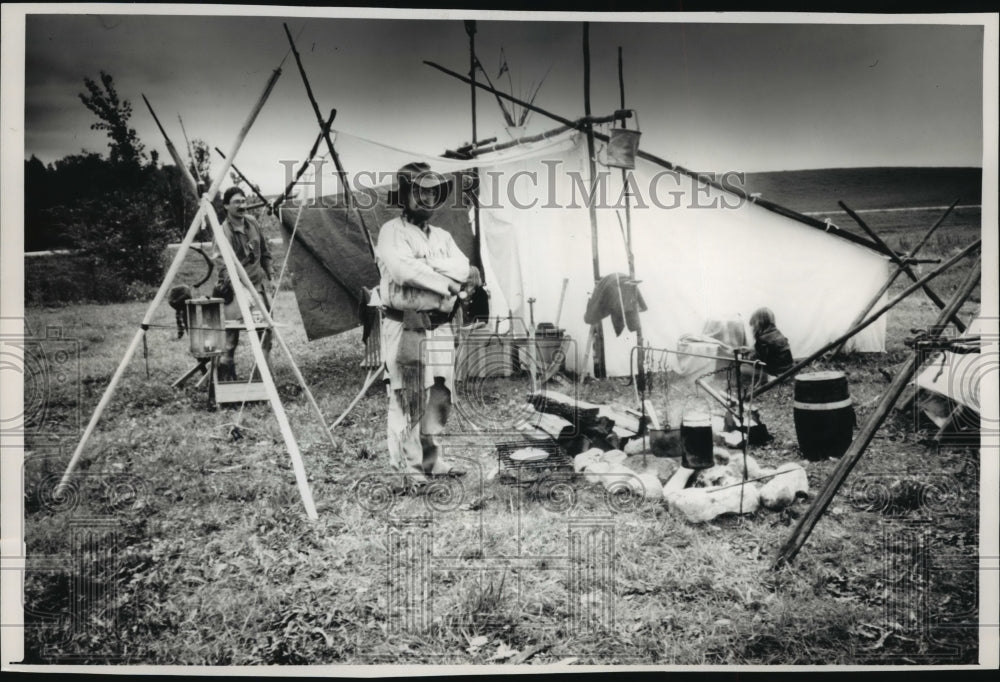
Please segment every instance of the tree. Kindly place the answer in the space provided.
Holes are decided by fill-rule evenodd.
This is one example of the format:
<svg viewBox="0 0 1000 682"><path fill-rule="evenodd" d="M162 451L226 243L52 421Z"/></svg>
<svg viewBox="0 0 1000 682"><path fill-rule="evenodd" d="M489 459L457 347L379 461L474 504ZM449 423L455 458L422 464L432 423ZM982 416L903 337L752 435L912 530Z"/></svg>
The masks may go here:
<svg viewBox="0 0 1000 682"><path fill-rule="evenodd" d="M210 149L208 145L204 140L197 138L191 141L191 152L192 156L190 169L192 174L199 186L199 193L205 192L210 186L212 181L211 172L211 160Z"/></svg>
<svg viewBox="0 0 1000 682"><path fill-rule="evenodd" d="M135 168L142 165L145 159L144 146L139 140L135 130L128 125L132 112L130 101L120 99L113 82L112 76L102 70L100 74L101 87L92 79L85 77L83 81L90 94L78 93L84 105L100 119L91 125L91 130L105 130L109 136L110 158L112 164Z"/></svg>

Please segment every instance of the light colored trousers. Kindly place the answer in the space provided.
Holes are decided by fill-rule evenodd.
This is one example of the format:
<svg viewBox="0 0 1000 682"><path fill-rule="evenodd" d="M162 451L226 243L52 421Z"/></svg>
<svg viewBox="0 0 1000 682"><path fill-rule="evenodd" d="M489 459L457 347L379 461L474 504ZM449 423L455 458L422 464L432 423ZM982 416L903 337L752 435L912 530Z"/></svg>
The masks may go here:
<svg viewBox="0 0 1000 682"><path fill-rule="evenodd" d="M423 481L427 475L439 475L448 473L452 466L443 459L443 449L438 437L443 431L451 409L451 394L449 389L440 382L424 390L424 411L420 421L408 427L406 416L399 401L398 392L387 386L389 401L387 423L389 460L391 468L406 474L411 481Z"/></svg>

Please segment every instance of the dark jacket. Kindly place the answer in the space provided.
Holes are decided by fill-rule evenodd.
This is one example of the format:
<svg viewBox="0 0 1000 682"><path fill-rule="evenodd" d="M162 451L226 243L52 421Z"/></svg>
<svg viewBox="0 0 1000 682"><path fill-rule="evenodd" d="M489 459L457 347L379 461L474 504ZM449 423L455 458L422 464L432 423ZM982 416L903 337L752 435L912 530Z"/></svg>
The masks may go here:
<svg viewBox="0 0 1000 682"><path fill-rule="evenodd" d="M778 376L792 367L794 362L787 339L775 326L764 328L755 338L755 350L758 359L765 363L767 371L770 375Z"/></svg>
<svg viewBox="0 0 1000 682"><path fill-rule="evenodd" d="M639 313L647 310L647 306L637 286L638 282L630 279L625 274L613 273L602 278L596 285L585 312L585 323L594 325L610 314L616 335L620 335L626 326L631 332L640 329Z"/></svg>

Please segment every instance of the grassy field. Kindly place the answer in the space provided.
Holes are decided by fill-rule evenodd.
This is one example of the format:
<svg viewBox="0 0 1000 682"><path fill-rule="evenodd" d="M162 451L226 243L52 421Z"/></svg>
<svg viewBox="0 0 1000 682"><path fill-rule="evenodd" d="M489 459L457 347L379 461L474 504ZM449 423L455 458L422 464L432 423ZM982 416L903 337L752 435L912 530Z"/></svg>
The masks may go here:
<svg viewBox="0 0 1000 682"><path fill-rule="evenodd" d="M475 434L460 413L453 417L446 447L471 473L420 498L384 496L380 484L386 466L384 390L372 388L329 442L276 345L272 358L278 389L296 434L319 512L319 521L306 520L278 426L265 403L210 411L204 387L168 388L192 363L166 304L158 311L148 338L148 359L139 350L86 451L68 497L54 500L49 494L146 309L139 303L27 309L28 324L37 334L53 326L78 343L79 372L49 373L47 385L31 384L25 404L36 404L25 467L25 520L28 566L25 581L25 641L28 662L199 664L460 663L743 664L857 664L975 662L977 654L978 447L926 445L907 411L887 421L793 565L772 573L773 556L811 500L786 509L692 525L658 505L606 499L602 489L580 482L549 494L484 479L496 460L492 439ZM364 379L359 331L307 344L292 292L282 292L275 308L286 340L329 422L347 406ZM917 294L890 313L887 354L850 356L817 366L847 370L860 424L868 416L907 351L902 342L911 328L929 325L938 311ZM758 408L775 440L750 453L768 467L798 458L789 384L764 395ZM979 213L958 216L925 251L944 258L979 231ZM933 219L872 214L872 225L901 244ZM581 386L581 398L632 404L632 388L616 379ZM589 528L604 533L604 551L578 556L567 547ZM828 478L836 461L807 464L812 492ZM946 300L968 266L933 285ZM528 383L522 376L497 387L501 396L521 395ZM978 311L978 295L962 311L967 320ZM232 424L239 423L243 438L231 439Z"/></svg>

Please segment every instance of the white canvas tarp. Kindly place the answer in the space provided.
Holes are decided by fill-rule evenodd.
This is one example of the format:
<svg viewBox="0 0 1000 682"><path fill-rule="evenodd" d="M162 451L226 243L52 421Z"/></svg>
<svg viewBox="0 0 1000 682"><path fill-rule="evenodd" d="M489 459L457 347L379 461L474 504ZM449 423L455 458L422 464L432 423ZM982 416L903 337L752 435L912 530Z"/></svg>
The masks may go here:
<svg viewBox="0 0 1000 682"><path fill-rule="evenodd" d="M639 160L634 175L631 221L636 278L649 310L640 315L645 344L673 350L683 335L701 333L707 321L741 317L746 321L757 307L771 308L796 357L804 357L842 334L888 277L888 260L868 249L748 203L740 203L737 196L706 186L697 187L691 178ZM554 323L564 277L569 281L559 324L576 342L576 353L566 360L571 370L581 361L589 329L583 315L594 284L590 220L585 194L588 178L586 137L572 131L550 139L479 157L473 162L480 170L482 246L487 279L493 294L493 314L505 317L509 310L526 324L529 316L527 299L534 298L534 321ZM620 219L625 220L620 171L597 165L606 172L606 194L597 210L600 275L629 271ZM437 171L457 171L473 163L392 150L339 132L337 143L346 164L391 171L409 160L425 160ZM616 337L609 320L604 321L606 371L611 376L628 376L630 352L637 339L629 330ZM852 339L849 348L869 352L885 350L885 316Z"/></svg>

